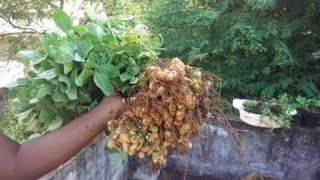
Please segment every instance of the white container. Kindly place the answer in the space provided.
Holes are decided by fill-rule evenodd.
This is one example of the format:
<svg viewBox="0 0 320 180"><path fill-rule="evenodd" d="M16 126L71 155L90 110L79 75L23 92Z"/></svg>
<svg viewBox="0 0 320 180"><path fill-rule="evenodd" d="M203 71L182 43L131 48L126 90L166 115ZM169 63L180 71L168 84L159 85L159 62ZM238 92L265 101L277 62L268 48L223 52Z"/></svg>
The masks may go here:
<svg viewBox="0 0 320 180"><path fill-rule="evenodd" d="M233 107L237 109L238 110L240 115L240 119L244 122L250 125L258 127L271 128L279 128L283 126L283 121L282 121L278 119L271 119L270 117L258 114L256 114L245 111L244 105L243 104L247 101L251 101L253 100L239 99L234 99L233 102ZM296 110L294 110L289 113L292 115L292 116L297 114Z"/></svg>

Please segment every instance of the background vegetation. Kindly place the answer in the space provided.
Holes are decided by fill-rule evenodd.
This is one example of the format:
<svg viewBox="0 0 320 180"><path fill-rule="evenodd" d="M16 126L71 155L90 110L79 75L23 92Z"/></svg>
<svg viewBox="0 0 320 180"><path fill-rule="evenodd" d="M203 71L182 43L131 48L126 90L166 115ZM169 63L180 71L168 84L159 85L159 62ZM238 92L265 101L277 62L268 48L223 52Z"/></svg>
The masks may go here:
<svg viewBox="0 0 320 180"><path fill-rule="evenodd" d="M288 0L284 1L274 0L218 0L214 1L202 0L135 0L108 0L98 1L92 0L85 2L97 3L101 2L108 15L129 14L150 27L154 33L162 34L164 50L161 57L180 57L186 61L192 60L193 63L218 74L224 79L222 86L224 95L228 97L263 97L269 99L285 92L292 96L299 95L311 97L319 95L319 67L320 63L317 59L320 55L319 51L320 29L320 2L316 0ZM51 9L55 7L63 7L64 1L55 1L51 3L46 1L30 1L34 6L20 0L0 2L0 17L6 20L15 20L27 26L33 20L51 15ZM33 14L24 10L32 6Z"/></svg>
<svg viewBox="0 0 320 180"><path fill-rule="evenodd" d="M240 98L258 98L270 99L286 93L290 99L299 95L311 99L319 96L320 82L320 2L316 0L197 0L106 0L99 1L95 0L77 0L83 4L91 3L97 7L103 7L109 16L130 14L134 16L137 21L147 25L153 33L160 34L163 40L163 51L160 57L180 57L185 61L201 67L217 74L223 78L223 83L219 85L224 96L230 100L235 97ZM6 21L14 27L24 30L28 34L35 31L28 26L32 22L45 17L51 16L54 8L63 8L65 2L61 0L57 1L37 1L20 0L6 1L0 0L0 17ZM25 47L27 44L20 41L14 47Z"/></svg>

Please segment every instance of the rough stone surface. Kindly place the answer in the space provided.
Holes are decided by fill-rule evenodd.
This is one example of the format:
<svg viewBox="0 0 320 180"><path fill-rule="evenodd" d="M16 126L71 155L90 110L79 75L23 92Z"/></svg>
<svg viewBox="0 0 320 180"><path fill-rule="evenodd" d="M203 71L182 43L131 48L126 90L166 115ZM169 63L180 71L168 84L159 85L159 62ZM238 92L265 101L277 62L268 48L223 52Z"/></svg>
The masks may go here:
<svg viewBox="0 0 320 180"><path fill-rule="evenodd" d="M148 171L146 160L142 161L136 158L129 158L128 162L124 163L121 168L115 169L113 164L114 159L113 155L105 153L103 149L105 143L102 143L90 148L62 170L57 173L52 179L86 179L90 180L115 179L127 179L134 180L138 179L155 180L164 180L183 179L184 165L187 161L188 168L187 179L199 179L204 180L209 179L234 180L252 172L257 172L275 179L284 180L320 180L320 131L313 129L305 129L298 127L294 127L291 131L278 130L274 131L274 135L263 129L249 126L237 121L232 121L232 125L237 129L242 136L245 147L244 164L241 163L241 159L239 153L226 129L217 124L211 123L204 127L202 139L200 145L194 143L192 148L189 153L187 158L182 158L178 155L174 155L169 158L166 166L160 170L153 173Z"/></svg>
<svg viewBox="0 0 320 180"><path fill-rule="evenodd" d="M127 174L126 172L128 168L127 165L127 161L123 161L117 164L116 155L114 154L108 153L105 151L106 139L104 139L98 143L87 148L84 153L79 154L76 158L72 160L62 167L57 170L57 171L50 174L41 178L43 180L48 180L46 179L55 180L109 180L113 179L118 180L127 179Z"/></svg>

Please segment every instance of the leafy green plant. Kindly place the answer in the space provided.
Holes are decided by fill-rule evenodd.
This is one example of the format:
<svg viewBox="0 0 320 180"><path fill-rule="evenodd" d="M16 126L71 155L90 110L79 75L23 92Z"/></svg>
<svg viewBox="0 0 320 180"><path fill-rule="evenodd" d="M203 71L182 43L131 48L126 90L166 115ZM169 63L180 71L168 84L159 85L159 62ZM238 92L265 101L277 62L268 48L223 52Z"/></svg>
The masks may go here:
<svg viewBox="0 0 320 180"><path fill-rule="evenodd" d="M320 112L320 99L316 97L314 98L309 98L298 96L296 99L296 100L298 107L304 109L305 111L312 112Z"/></svg>
<svg viewBox="0 0 320 180"><path fill-rule="evenodd" d="M268 116L270 119L284 124L284 128L288 129L292 127L291 126L293 118L291 112L293 111L298 107L294 105L296 104L290 102L287 94L282 94L284 95L281 95L277 98L273 98L269 101L255 101L249 100L244 103L245 110L252 113L259 114L266 116Z"/></svg>
<svg viewBox="0 0 320 180"><path fill-rule="evenodd" d="M160 38L150 33L147 27L141 24L136 23L132 17L124 16L107 17L105 14L97 14L89 7L86 12L86 18L80 25L74 25L71 19L62 10L55 10L53 17L56 27L47 31L45 35L40 38L41 48L37 50L28 50L20 51L17 55L22 61L26 63L28 71L26 77L17 80L17 86L10 90L10 94L17 109L20 113L16 115L19 122L27 124L27 127L31 126L34 132L50 131L59 127L81 113L93 107L102 97L111 95L114 89L119 90L126 94L132 93L139 81L138 77L148 63L156 62L158 53L159 55Z"/></svg>

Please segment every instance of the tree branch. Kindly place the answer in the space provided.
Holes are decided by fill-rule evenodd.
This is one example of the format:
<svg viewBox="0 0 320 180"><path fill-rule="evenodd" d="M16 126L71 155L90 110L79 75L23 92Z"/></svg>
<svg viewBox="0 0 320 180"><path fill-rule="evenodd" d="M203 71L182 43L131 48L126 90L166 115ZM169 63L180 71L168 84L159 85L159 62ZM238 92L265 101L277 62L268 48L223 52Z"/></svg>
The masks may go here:
<svg viewBox="0 0 320 180"><path fill-rule="evenodd" d="M60 2L60 9L63 9L64 5L64 0L59 0Z"/></svg>
<svg viewBox="0 0 320 180"><path fill-rule="evenodd" d="M27 31L33 31L35 33L38 31L32 28L26 27L22 27L13 23L10 17L1 12L0 13L0 18L4 19L4 20L14 28Z"/></svg>
<svg viewBox="0 0 320 180"><path fill-rule="evenodd" d="M29 34L34 35L43 34L43 32L28 31L22 31L20 32L5 33L1 34L0 35L1 38L8 36L18 35L23 34Z"/></svg>

